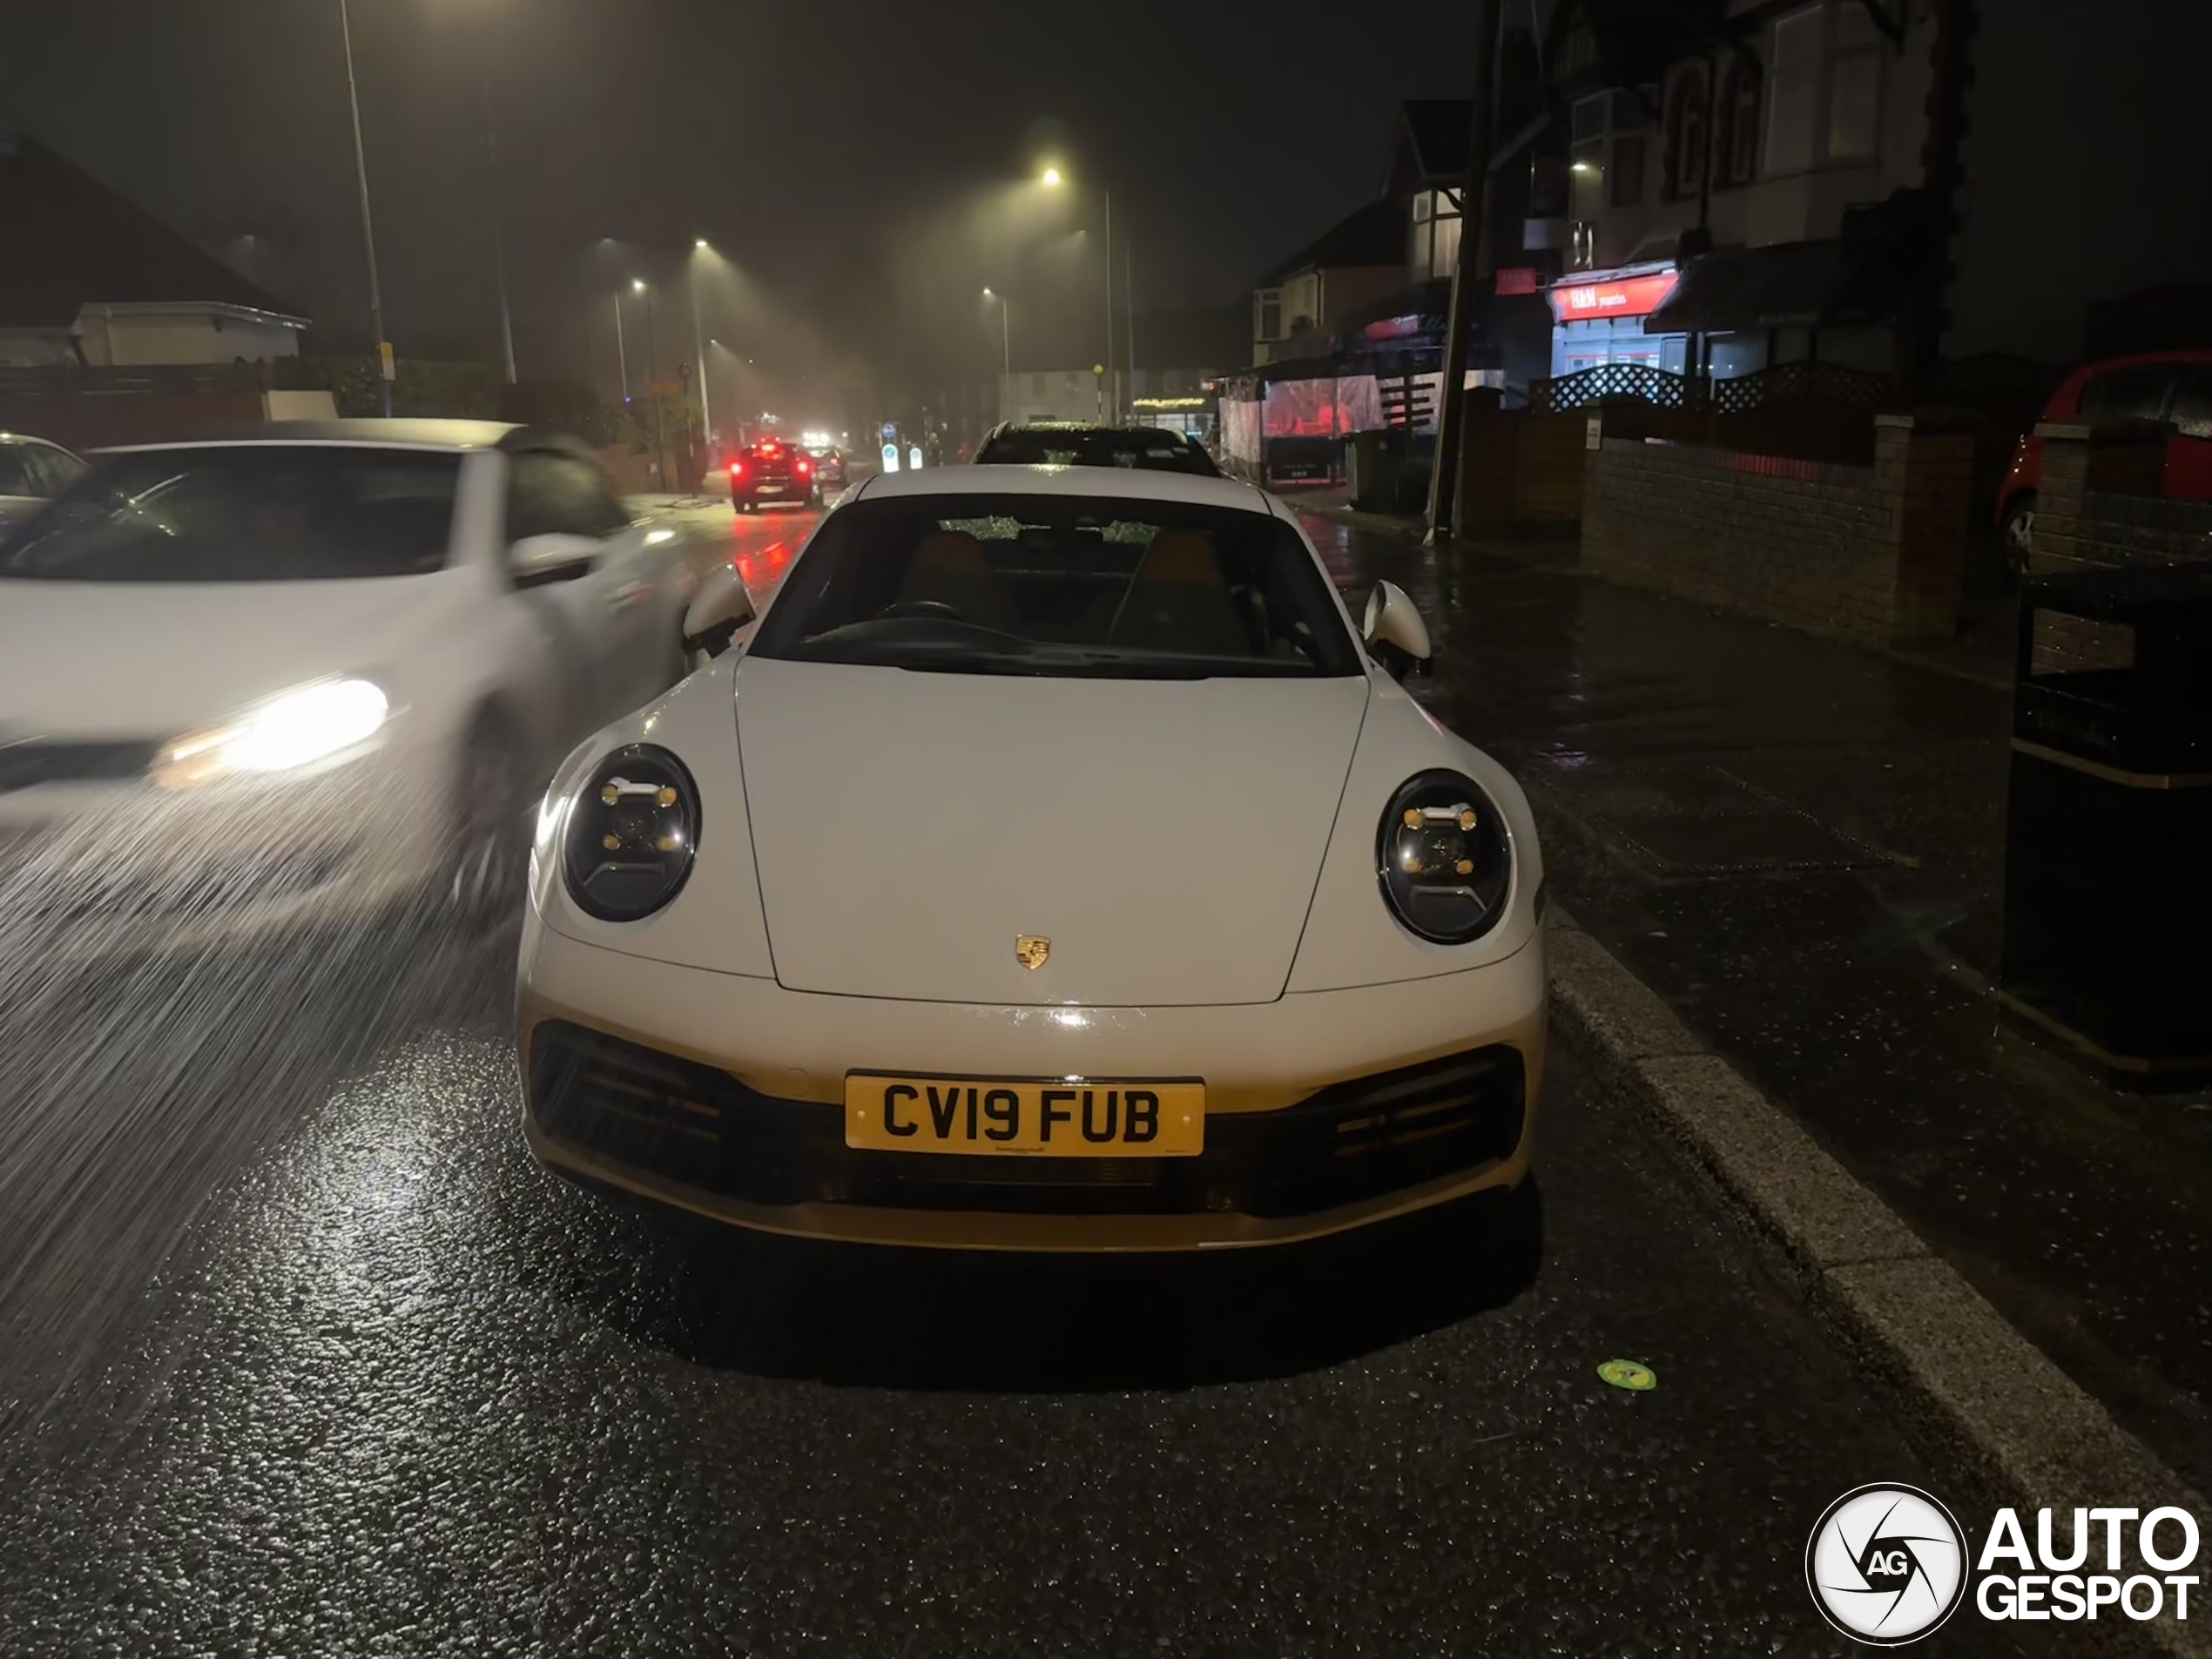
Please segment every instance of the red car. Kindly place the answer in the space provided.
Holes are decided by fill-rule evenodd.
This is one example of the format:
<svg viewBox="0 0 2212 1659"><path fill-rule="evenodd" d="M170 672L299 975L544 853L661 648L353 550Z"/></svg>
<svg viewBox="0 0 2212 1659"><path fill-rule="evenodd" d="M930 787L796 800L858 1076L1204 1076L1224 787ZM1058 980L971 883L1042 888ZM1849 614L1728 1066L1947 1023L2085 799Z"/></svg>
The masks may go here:
<svg viewBox="0 0 2212 1659"><path fill-rule="evenodd" d="M821 496L815 461L804 448L775 438L765 438L738 451L728 464L733 508L739 513L753 512L766 504L820 505Z"/></svg>
<svg viewBox="0 0 2212 1659"><path fill-rule="evenodd" d="M2161 469L2161 495L2171 499L2212 500L2212 350L2188 349L2117 357L2081 365L2071 373L2046 406L2040 420L2097 425L2130 420L2165 423L2172 427ZM2042 441L2031 433L2021 439L2000 494L1997 511L2007 565L2016 576L2025 571L2040 478Z"/></svg>

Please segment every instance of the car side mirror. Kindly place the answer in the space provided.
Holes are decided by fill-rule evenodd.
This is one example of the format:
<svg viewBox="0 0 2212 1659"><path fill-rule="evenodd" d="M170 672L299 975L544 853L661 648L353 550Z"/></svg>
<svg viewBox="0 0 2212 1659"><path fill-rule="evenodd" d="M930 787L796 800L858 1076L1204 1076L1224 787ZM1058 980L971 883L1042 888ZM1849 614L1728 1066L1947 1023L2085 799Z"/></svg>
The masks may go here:
<svg viewBox="0 0 2212 1659"><path fill-rule="evenodd" d="M1432 653L1431 638L1425 621L1412 599L1398 585L1385 580L1378 583L1368 597L1363 624L1363 638L1386 668L1395 677L1403 679L1408 671L1427 672Z"/></svg>
<svg viewBox="0 0 2212 1659"><path fill-rule="evenodd" d="M686 609L683 624L685 650L718 657L728 650L737 631L755 619L757 612L742 577L733 565L724 564L705 577Z"/></svg>
<svg viewBox="0 0 2212 1659"><path fill-rule="evenodd" d="M579 578L590 573L602 550L600 543L591 537L563 532L549 532L523 538L511 544L508 554L509 568L516 588L525 589Z"/></svg>

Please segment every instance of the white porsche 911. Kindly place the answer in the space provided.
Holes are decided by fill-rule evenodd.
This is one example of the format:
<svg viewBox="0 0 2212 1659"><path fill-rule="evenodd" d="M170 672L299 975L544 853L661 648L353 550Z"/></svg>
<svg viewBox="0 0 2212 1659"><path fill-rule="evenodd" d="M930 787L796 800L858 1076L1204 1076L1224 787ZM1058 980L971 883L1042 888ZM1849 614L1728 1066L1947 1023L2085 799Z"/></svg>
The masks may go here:
<svg viewBox="0 0 2212 1659"><path fill-rule="evenodd" d="M1436 725L1386 670L1427 657L1427 630L1403 592L1380 584L1357 631L1298 524L1268 496L1230 481L1120 470L969 467L869 480L827 516L759 619L732 572L708 580L684 626L719 655L664 699L599 733L562 765L538 815L516 1009L529 1145L554 1170L748 1227L858 1241L1007 1249L1152 1250L1264 1244L1323 1234L1523 1181L1546 1049L1542 864L1525 795L1501 765Z"/></svg>

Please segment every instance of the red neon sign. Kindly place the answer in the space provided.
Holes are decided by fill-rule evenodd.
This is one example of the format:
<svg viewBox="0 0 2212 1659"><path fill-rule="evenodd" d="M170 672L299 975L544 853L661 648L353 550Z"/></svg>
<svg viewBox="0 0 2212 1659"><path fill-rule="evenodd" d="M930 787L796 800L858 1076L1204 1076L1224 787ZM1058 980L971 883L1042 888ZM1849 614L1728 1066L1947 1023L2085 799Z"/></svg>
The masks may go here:
<svg viewBox="0 0 2212 1659"><path fill-rule="evenodd" d="M1554 285L1549 294L1555 316L1563 322L1602 318L1645 316L1656 309L1671 293L1678 280L1676 273L1663 272L1616 280Z"/></svg>

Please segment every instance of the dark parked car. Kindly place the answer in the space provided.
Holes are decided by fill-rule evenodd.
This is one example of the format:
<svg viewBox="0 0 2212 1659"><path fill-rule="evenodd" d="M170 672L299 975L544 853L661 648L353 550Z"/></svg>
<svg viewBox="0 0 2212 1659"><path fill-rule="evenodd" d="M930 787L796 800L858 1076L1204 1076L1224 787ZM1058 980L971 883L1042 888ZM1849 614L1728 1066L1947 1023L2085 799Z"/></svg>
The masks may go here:
<svg viewBox="0 0 2212 1659"><path fill-rule="evenodd" d="M976 465L1041 465L1115 467L1220 476L1220 470L1204 449L1177 430L1142 427L1115 428L1070 422L1002 423L985 436L973 460Z"/></svg>
<svg viewBox="0 0 2212 1659"><path fill-rule="evenodd" d="M776 504L819 505L822 497L814 460L804 448L779 439L766 437L740 450L728 463L733 507L738 513L755 512L762 506Z"/></svg>

